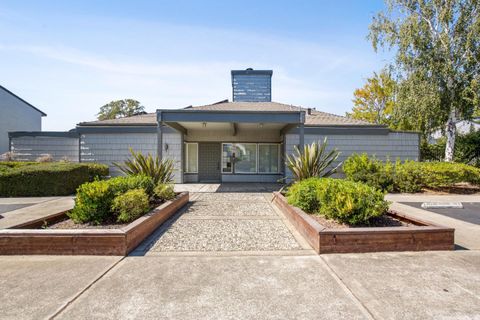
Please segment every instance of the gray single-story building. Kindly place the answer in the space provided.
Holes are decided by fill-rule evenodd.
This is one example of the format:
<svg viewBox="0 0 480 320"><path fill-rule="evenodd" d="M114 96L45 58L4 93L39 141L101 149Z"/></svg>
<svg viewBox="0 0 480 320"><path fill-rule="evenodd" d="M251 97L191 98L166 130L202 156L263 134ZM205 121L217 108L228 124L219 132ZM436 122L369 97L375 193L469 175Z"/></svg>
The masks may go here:
<svg viewBox="0 0 480 320"><path fill-rule="evenodd" d="M271 84L272 70L231 70L233 94L233 101L226 100L204 106L191 106L181 109L160 109L152 113L117 119L79 123L76 128L68 132L10 132L11 149L25 159L34 158L42 154L51 154L56 158L66 157L73 161L106 163L119 162L129 157L129 148L171 159L175 162L175 183L198 182L274 182L290 175L284 164L285 155L293 153L295 145L299 146L328 137L328 149L337 148L341 153L340 162L352 154L365 152L376 155L380 159L419 159L419 133L393 131L384 126L375 125L341 116L301 107L271 101L272 92ZM119 172L112 166L112 175Z"/></svg>
<svg viewBox="0 0 480 320"><path fill-rule="evenodd" d="M46 114L28 102L4 87L0 85L0 155L8 151L9 151L9 138L8 133L12 131L41 131L42 117L46 116Z"/></svg>

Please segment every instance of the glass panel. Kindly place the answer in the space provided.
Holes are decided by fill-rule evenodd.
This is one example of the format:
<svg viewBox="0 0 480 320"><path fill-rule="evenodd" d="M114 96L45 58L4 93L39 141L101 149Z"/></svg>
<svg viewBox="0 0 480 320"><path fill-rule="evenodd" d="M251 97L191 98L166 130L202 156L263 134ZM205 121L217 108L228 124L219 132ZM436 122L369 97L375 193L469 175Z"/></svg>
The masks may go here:
<svg viewBox="0 0 480 320"><path fill-rule="evenodd" d="M278 149L279 145L275 144L263 145L265 144L259 144L259 172L264 173L278 173L279 155Z"/></svg>
<svg viewBox="0 0 480 320"><path fill-rule="evenodd" d="M222 147L222 172L225 173L231 173L233 165L232 167L233 161L232 163L233 155L233 144L223 144Z"/></svg>
<svg viewBox="0 0 480 320"><path fill-rule="evenodd" d="M256 149L257 145L255 144L236 144L235 153L235 172L242 173L256 173L257 151Z"/></svg>
<svg viewBox="0 0 480 320"><path fill-rule="evenodd" d="M186 162L185 160L186 166L186 172L189 173L197 173L198 171L198 144L194 143L187 143L186 146Z"/></svg>

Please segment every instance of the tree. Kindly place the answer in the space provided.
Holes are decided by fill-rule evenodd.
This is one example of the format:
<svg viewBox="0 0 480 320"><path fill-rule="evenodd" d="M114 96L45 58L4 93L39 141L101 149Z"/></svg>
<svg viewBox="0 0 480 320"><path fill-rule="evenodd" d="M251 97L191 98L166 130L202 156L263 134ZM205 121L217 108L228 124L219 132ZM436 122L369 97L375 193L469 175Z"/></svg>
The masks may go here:
<svg viewBox="0 0 480 320"><path fill-rule="evenodd" d="M455 143L456 123L457 119L470 119L479 102L480 78L480 2L476 0L387 0L387 9L375 16L371 25L369 37L376 51L380 46L396 50L395 63L399 77L404 81L400 87L398 100L400 105L398 109L401 113L412 114L412 108L416 108L418 114L428 112L432 117L421 122L427 131L444 125L446 133L445 161L452 161Z"/></svg>
<svg viewBox="0 0 480 320"><path fill-rule="evenodd" d="M114 119L122 117L127 117L144 113L146 109L141 105L139 101L131 99L124 99L120 100L113 101L101 107L99 112L97 115L98 120L103 120Z"/></svg>
<svg viewBox="0 0 480 320"><path fill-rule="evenodd" d="M364 87L354 90L354 97L353 101L354 105L351 112L346 115L355 119L364 120L371 123L390 125L395 102L395 91L396 83L387 69L383 69L378 75L375 71L372 78L367 78Z"/></svg>

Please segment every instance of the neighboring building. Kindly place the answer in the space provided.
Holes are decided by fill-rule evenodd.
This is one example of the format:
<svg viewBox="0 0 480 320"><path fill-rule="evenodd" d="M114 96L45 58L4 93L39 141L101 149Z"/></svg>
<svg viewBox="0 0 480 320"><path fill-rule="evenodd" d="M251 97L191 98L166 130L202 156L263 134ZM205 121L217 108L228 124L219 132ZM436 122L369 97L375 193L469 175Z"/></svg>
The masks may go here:
<svg viewBox="0 0 480 320"><path fill-rule="evenodd" d="M0 155L8 151L9 151L9 139L8 132L13 131L41 131L41 118L46 115L46 114L29 103L16 95L2 86L0 86Z"/></svg>
<svg viewBox="0 0 480 320"><path fill-rule="evenodd" d="M232 71L233 102L225 100L214 104L176 109L161 109L153 113L112 120L85 122L79 123L74 132L58 133L41 133L23 132L11 133L13 151L24 152L24 145L32 146L32 140L41 136L46 140L51 135L59 156L63 144L68 152L73 151L72 145L80 145L76 155L81 162L98 162L110 164L129 158L129 148L146 153L154 154L175 160L175 182L273 182L291 175L284 165L285 155L293 153L295 145L299 146L328 137L328 149L336 148L342 153L337 161L342 161L352 154L365 152L376 155L379 159L419 159L419 133L392 131L386 127L315 110L271 101L271 70L246 70ZM111 173L117 174L113 166ZM49 152L44 149L35 152Z"/></svg>
<svg viewBox="0 0 480 320"><path fill-rule="evenodd" d="M457 134L467 134L471 132L479 131L480 129L480 117L476 117L471 120L461 120L456 123ZM434 131L430 136L429 142L431 143L435 143L439 139L445 136L443 131L439 129L439 130Z"/></svg>

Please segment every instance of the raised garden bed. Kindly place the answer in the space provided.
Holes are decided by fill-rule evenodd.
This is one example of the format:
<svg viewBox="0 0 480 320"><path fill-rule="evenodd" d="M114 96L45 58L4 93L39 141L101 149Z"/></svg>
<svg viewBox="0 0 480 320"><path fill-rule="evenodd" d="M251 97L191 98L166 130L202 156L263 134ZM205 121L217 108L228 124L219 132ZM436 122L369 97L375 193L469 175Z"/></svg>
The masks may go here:
<svg viewBox="0 0 480 320"><path fill-rule="evenodd" d="M91 229L35 229L42 225L54 223L66 219L66 213L56 213L39 221L34 221L15 226L11 229L0 230L0 255L42 254L49 255L114 255L125 256L136 247L151 233L189 201L189 192L182 192L173 200L164 203L132 222L119 228Z"/></svg>
<svg viewBox="0 0 480 320"><path fill-rule="evenodd" d="M454 250L454 229L441 226L414 218L403 212L388 211L388 215L391 219L399 222L397 226L346 228L328 228L320 223L315 217L306 213L300 209L289 204L284 196L278 192L274 192L273 202L285 215L298 231L307 241L318 254L330 253L351 253L393 251Z"/></svg>

